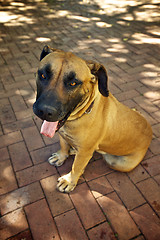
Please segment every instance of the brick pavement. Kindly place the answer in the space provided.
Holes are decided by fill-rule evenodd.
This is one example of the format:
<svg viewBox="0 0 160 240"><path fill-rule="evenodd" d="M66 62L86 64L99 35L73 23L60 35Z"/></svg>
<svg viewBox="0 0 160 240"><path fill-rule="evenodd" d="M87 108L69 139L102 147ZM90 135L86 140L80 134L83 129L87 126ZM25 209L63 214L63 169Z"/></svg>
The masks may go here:
<svg viewBox="0 0 160 240"><path fill-rule="evenodd" d="M95 1L52 1L48 3L38 0L20 1L2 0L0 8L0 119L0 202L1 209L0 216L0 239L21 240L49 240L53 239L74 240L83 240L117 239L124 240L135 239L140 240L144 239L155 240L160 239L160 193L159 189L160 179L160 67L158 20L158 1L152 0L147 2L141 1ZM57 169L46 162L50 154L59 148L58 135L51 139L47 139L39 134L41 121L34 116L32 110L32 105L35 99L35 75L41 50L45 44L71 51L86 59L93 59L104 64L108 71L110 90L121 102L141 112L152 125L154 134L152 143L142 163L133 171L129 173L119 173L108 168L100 155L95 153L77 187L71 194L61 194L55 189L58 176L68 172L73 160L72 156L62 167Z"/></svg>

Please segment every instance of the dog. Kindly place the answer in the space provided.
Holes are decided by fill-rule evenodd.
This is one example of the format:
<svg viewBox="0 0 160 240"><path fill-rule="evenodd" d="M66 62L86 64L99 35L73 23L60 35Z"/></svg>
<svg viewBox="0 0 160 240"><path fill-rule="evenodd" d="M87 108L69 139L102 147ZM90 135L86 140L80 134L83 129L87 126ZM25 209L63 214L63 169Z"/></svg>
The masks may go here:
<svg viewBox="0 0 160 240"><path fill-rule="evenodd" d="M57 167L62 165L66 159L71 154L75 154L75 158L73 163L71 172L63 176L58 179L57 190L68 193L76 187L79 178L83 173L85 168L95 151L101 153L109 166L113 169L124 172L128 172L135 168L141 161L144 157L152 139L152 130L150 125L144 117L137 112L120 103L108 90L108 78L106 69L102 64L92 61L86 61L82 59L70 52L65 52L62 50L51 48L45 45L40 56L40 63L37 75L37 94L36 101L33 106L33 111L40 119L44 120L41 129L41 133L49 137L53 137L55 132L58 131L60 139L60 143L61 149L57 152L52 154L50 158L48 159L49 163Z"/></svg>

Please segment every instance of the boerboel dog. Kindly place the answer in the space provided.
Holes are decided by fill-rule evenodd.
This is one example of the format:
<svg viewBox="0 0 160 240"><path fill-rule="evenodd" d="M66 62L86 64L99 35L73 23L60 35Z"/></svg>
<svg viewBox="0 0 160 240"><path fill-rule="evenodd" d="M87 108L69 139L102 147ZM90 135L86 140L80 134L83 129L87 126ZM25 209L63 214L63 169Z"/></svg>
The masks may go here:
<svg viewBox="0 0 160 240"><path fill-rule="evenodd" d="M66 52L45 46L40 57L40 63L37 75L37 97L33 107L34 112L40 119L44 120L41 129L41 133L52 138L57 130L60 137L60 143L61 149L57 152L52 154L48 161L56 167L61 166L69 155L75 152L75 157L71 172L59 178L57 188L60 192L71 192L75 187L79 178L83 173L85 168L95 151L101 153L109 166L117 171L128 172L135 168L141 161L145 155L152 138L152 132L151 127L147 120L137 112L130 109L119 102L108 90L108 79L106 70L102 64L91 61L86 61L78 57L70 52Z"/></svg>

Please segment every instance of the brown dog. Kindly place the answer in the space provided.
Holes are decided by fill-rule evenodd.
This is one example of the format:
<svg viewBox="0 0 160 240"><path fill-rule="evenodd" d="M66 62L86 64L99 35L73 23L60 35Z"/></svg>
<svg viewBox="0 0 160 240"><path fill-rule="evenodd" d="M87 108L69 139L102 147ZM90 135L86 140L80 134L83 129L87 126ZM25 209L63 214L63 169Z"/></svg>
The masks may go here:
<svg viewBox="0 0 160 240"><path fill-rule="evenodd" d="M61 149L49 158L49 163L58 166L62 165L65 160L74 149L75 153L75 158L71 172L59 178L57 187L60 192L71 192L75 187L79 178L83 173L85 168L95 151L102 153L104 158L111 168L121 171L126 172L130 171L136 167L142 160L150 144L152 137L152 131L150 125L139 113L128 108L116 100L108 90L107 83L107 73L103 65L90 61L85 61L71 53L60 50L52 49L47 46L45 46L41 54L40 60L41 60L37 76L37 98L33 108L35 114L42 119L45 120L41 129L41 133L52 138L56 130L59 132Z"/></svg>

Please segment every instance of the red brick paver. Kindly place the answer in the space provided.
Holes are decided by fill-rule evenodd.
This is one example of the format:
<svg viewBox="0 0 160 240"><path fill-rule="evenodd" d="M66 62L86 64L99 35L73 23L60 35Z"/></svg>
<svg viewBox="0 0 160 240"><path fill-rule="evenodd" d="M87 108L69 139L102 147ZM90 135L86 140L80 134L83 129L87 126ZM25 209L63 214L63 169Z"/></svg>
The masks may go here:
<svg viewBox="0 0 160 240"><path fill-rule="evenodd" d="M70 240L79 239L86 240L88 239L84 229L74 209L70 211L65 213L55 218L56 223L59 231L60 232L60 236L62 240Z"/></svg>
<svg viewBox="0 0 160 240"><path fill-rule="evenodd" d="M12 212L2 217L1 216L0 223L0 227L1 225L0 231L0 235L1 239L7 239L12 236L27 229L28 228L28 224L23 210L22 209L18 209L18 210Z"/></svg>
<svg viewBox="0 0 160 240"><path fill-rule="evenodd" d="M130 239L138 235L139 233L139 231L136 225L129 214L119 198L116 194L117 193L112 193L97 199L99 200L98 201L103 210L110 222L114 229L117 233L118 234L118 238L123 240L128 239Z"/></svg>
<svg viewBox="0 0 160 240"><path fill-rule="evenodd" d="M30 225L34 240L35 239L46 239L50 240L54 239L58 240L59 238L57 230L53 219L50 212L47 204L45 200L43 200L45 199L41 200L25 207L25 211Z"/></svg>
<svg viewBox="0 0 160 240"><path fill-rule="evenodd" d="M88 231L88 235L90 239L95 240L99 239L110 240L115 240L116 238L109 224L105 222L106 223L103 223L94 228L92 228L92 229Z"/></svg>
<svg viewBox="0 0 160 240"><path fill-rule="evenodd" d="M133 211L131 211L131 215L140 228L143 233L144 233L146 238L155 240L159 239L160 234L160 230L159 225L160 225L160 221L156 215L155 215L153 211L150 207L150 206L146 204L142 206L141 206Z"/></svg>
<svg viewBox="0 0 160 240"><path fill-rule="evenodd" d="M9 150L13 166L14 170L16 171L21 170L28 167L32 166L32 162L29 156L29 154L24 143L25 142L20 142L9 146Z"/></svg>
<svg viewBox="0 0 160 240"><path fill-rule="evenodd" d="M13 172L12 166L11 165L10 160L6 160L1 162L0 163L0 181L1 185L0 186L0 194L3 194L11 191L17 188L17 184L15 176Z"/></svg>
<svg viewBox="0 0 160 240"><path fill-rule="evenodd" d="M120 173L114 173L107 176L107 177L110 183L115 190L118 194L127 208L128 209L132 209L144 203L145 201L141 194L140 193L135 187L129 179L126 174ZM126 189L128 189L128 193L126 195Z"/></svg>
<svg viewBox="0 0 160 240"><path fill-rule="evenodd" d="M26 205L36 201L44 197L42 190L39 183L37 182L35 183L34 183L18 189L7 194L0 196L1 214L3 215L12 211L20 208Z"/></svg>
<svg viewBox="0 0 160 240"><path fill-rule="evenodd" d="M30 1L6 0L0 2L0 240L51 240L55 239L68 240L111 240L115 239L124 240L160 240L160 193L159 189L160 181L160 87L159 23L158 1L140 2L136 0L131 3L127 1L102 1L98 0L54 1L36 0ZM75 190L69 194L64 194L56 191L57 178L70 171L73 161L73 156L68 158L62 167L56 168L47 162L48 157L59 149L59 139L57 133L52 140L40 135L41 120L34 116L32 108L36 94L36 84L35 77L42 48L47 44L55 48L60 48L66 51L72 51L80 57L100 62L105 66L108 72L110 90L118 100L131 108L140 112L148 119L153 129L153 139L148 151L140 165L130 173L122 173L114 171L108 167L100 154L95 153L88 165Z"/></svg>
<svg viewBox="0 0 160 240"><path fill-rule="evenodd" d="M56 190L57 181L58 175L54 175L54 176L49 177L41 180L41 184L48 202L49 206L53 216L59 215L74 208L74 207L70 198L67 194L62 194Z"/></svg>
<svg viewBox="0 0 160 240"><path fill-rule="evenodd" d="M160 217L160 189L157 183L151 178L149 178L144 181L137 184L138 187L144 196L147 200L157 213ZM148 191L148 186L150 187L150 191Z"/></svg>
<svg viewBox="0 0 160 240"><path fill-rule="evenodd" d="M88 229L104 221L105 219L104 215L103 215L101 210L95 199L89 190L89 189L85 183L78 185L74 192L72 193L71 194L71 198L79 214L83 224L86 229ZM85 211L85 209L88 209L88 211Z"/></svg>

